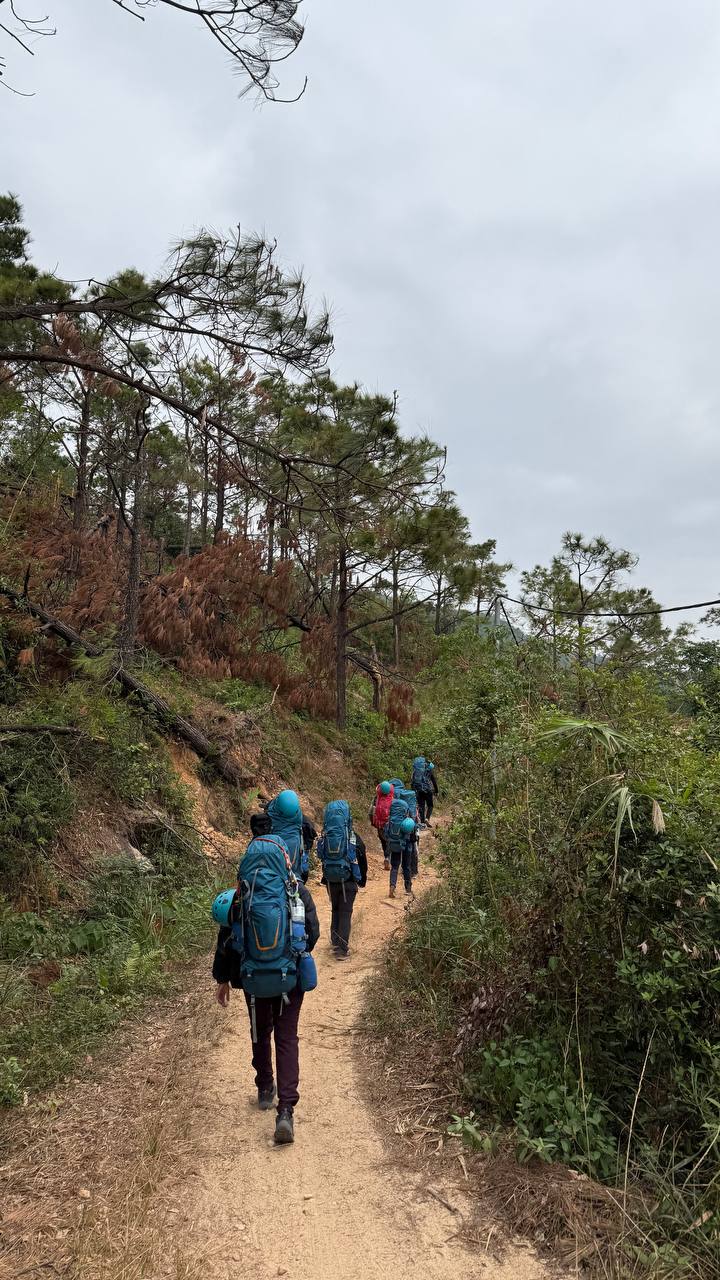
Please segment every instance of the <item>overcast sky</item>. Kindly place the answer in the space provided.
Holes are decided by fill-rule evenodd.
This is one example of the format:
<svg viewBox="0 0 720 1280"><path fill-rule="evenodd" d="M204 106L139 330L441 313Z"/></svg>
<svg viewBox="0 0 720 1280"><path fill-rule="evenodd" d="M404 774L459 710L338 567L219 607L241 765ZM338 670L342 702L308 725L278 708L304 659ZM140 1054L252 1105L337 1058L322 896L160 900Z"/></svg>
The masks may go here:
<svg viewBox="0 0 720 1280"><path fill-rule="evenodd" d="M0 187L15 190L24 203L36 261L72 278L103 275L130 264L153 271L173 239L195 227L237 224L275 236L288 264L303 265L313 293L331 303L336 341L335 373L374 390L398 391L404 430L426 430L448 447L448 474L479 538L497 537L499 554L524 568L550 559L565 528L600 534L641 555L638 577L667 605L720 595L720 431L720 5L711 0L454 0L304 0L305 40L283 70L283 88L290 94L309 76L308 91L298 104L257 106L244 99L222 53L190 18L151 9L143 26L108 0L46 0L59 34L11 65L16 85L37 90L32 101L0 97Z"/></svg>

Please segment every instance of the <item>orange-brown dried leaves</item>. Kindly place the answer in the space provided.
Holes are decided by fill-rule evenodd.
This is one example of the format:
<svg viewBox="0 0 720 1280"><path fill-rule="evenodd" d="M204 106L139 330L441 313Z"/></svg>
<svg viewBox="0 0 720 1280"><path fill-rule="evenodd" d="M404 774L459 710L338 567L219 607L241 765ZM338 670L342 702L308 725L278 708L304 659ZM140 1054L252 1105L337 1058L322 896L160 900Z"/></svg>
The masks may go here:
<svg viewBox="0 0 720 1280"><path fill-rule="evenodd" d="M419 725L421 717L419 710L414 707L414 689L409 685L395 682L391 687L389 692L385 710L386 718L389 726L401 733Z"/></svg>

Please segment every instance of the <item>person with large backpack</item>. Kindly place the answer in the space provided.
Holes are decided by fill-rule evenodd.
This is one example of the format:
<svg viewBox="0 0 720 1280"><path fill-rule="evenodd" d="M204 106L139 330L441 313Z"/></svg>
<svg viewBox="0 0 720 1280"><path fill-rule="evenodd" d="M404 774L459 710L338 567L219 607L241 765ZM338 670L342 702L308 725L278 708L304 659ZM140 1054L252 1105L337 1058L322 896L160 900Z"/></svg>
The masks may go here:
<svg viewBox="0 0 720 1280"><path fill-rule="evenodd" d="M399 871L402 870L405 891L410 897L413 893L412 885L413 875L417 873L416 834L417 829L414 814L415 806L414 795L412 801L412 808L405 797L396 794L391 806L385 833L390 863L389 897L395 898Z"/></svg>
<svg viewBox="0 0 720 1280"><path fill-rule="evenodd" d="M419 819L421 826L431 826L430 819L433 809L434 797L437 793L437 785L434 775L434 766L432 762L428 763L425 757L417 756L413 762L411 786L417 797Z"/></svg>
<svg viewBox="0 0 720 1280"><path fill-rule="evenodd" d="M390 870L390 862L384 832L388 820L395 789L393 783L389 781L384 781L378 784L368 815L369 820L377 832L383 852L385 869Z"/></svg>
<svg viewBox="0 0 720 1280"><path fill-rule="evenodd" d="M322 883L326 884L331 905L331 919L330 940L335 956L339 961L348 957L353 908L358 889L365 887L367 880L367 861L365 845L360 836L353 831L351 810L349 805L344 799L328 802L324 811L323 830L316 849L323 869Z"/></svg>
<svg viewBox="0 0 720 1280"><path fill-rule="evenodd" d="M316 986L317 976L311 953L321 933L313 897L293 872L290 854L283 840L273 833L254 836L240 862L237 888L224 891L214 899L212 917L220 926L212 970L217 986L216 998L223 1009L229 1004L231 988L243 989L250 1017L253 1063L260 1110L270 1110L275 1103L276 1089L272 1055L272 1041L274 1036L277 1086L276 1143L283 1144L294 1142L294 1111L299 1099L299 1061L298 1022L304 994Z"/></svg>

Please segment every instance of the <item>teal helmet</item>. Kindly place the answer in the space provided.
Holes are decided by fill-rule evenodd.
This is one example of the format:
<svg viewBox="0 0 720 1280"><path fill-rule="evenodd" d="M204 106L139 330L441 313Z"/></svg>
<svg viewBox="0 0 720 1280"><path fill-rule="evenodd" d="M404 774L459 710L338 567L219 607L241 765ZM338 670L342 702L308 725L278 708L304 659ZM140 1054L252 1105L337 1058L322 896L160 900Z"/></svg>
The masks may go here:
<svg viewBox="0 0 720 1280"><path fill-rule="evenodd" d="M230 918L232 908L236 895L236 889L228 889L218 894L212 905L212 917L215 922L221 926L228 926L231 922Z"/></svg>
<svg viewBox="0 0 720 1280"><path fill-rule="evenodd" d="M290 818L295 817L300 809L300 802L297 794L294 790L286 789L279 793L274 803L279 814L285 817Z"/></svg>
<svg viewBox="0 0 720 1280"><path fill-rule="evenodd" d="M401 829L404 834L409 835L415 832L415 821L410 817L406 817L401 824Z"/></svg>
<svg viewBox="0 0 720 1280"><path fill-rule="evenodd" d="M380 790L381 794L385 796L389 795L392 788L390 781L383 781L380 785Z"/></svg>

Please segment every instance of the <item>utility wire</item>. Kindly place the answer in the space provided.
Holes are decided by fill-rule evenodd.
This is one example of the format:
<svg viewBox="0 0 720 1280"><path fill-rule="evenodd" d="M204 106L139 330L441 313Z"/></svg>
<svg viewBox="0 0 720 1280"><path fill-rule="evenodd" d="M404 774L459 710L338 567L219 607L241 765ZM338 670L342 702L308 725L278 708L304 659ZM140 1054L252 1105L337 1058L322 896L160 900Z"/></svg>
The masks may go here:
<svg viewBox="0 0 720 1280"><path fill-rule="evenodd" d="M615 610L607 612L587 612L580 610L569 610L557 607L540 605L527 600L517 599L504 595L499 594L496 598L502 601L504 600L521 606L530 612L534 611L560 615L570 617L595 618L633 618L658 615L673 612L686 611L720 605L720 598L692 604L630 611Z"/></svg>

